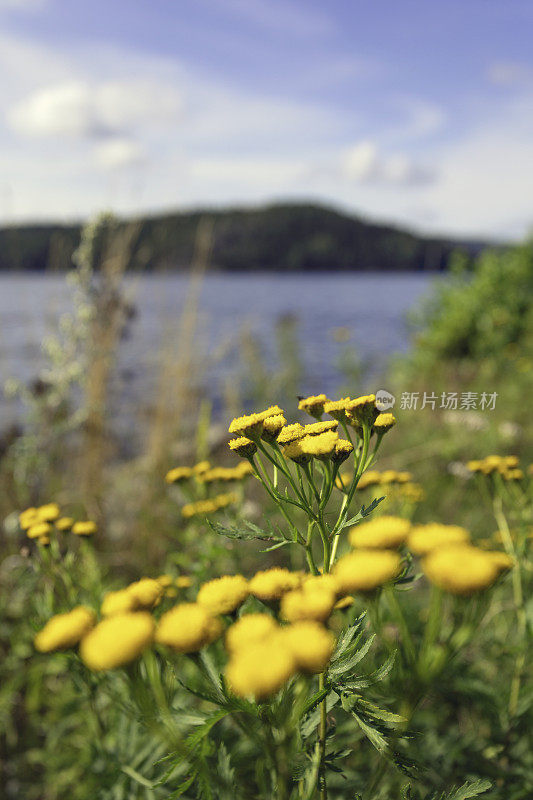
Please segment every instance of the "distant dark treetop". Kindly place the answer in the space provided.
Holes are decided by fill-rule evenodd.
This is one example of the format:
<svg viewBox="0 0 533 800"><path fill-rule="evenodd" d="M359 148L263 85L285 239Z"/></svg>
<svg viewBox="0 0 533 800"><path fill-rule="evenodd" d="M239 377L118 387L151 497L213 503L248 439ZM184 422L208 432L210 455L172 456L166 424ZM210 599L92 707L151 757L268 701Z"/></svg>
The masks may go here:
<svg viewBox="0 0 533 800"><path fill-rule="evenodd" d="M460 249L470 256L476 255L485 245L479 242L457 241L423 237L399 228L370 222L326 207L308 204L276 204L260 208L219 210L207 209L144 218L131 261L131 269L150 271L180 271L188 269L193 258L198 227L201 218L210 217L214 222L211 262L211 268L218 271L341 272L364 271L438 271L446 269L452 251ZM80 225L41 224L0 228L0 271L63 271L70 268L72 255L79 241Z"/></svg>

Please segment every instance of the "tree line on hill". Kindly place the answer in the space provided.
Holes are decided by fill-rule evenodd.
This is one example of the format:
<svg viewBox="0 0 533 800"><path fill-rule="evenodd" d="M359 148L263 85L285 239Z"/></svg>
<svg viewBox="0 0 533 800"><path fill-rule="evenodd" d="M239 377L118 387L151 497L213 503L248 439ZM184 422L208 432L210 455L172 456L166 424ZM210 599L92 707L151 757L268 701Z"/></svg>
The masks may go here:
<svg viewBox="0 0 533 800"><path fill-rule="evenodd" d="M149 271L186 271L193 262L198 229L202 221L210 220L212 232L210 268L214 270L246 272L273 271L285 272L420 271L441 271L446 269L452 253L460 250L470 259L484 248L484 243L421 236L394 226L373 223L323 206L308 204L276 204L256 209L200 210L145 217L134 221L121 220L117 228L135 224L137 232L129 261L129 269ZM0 271L63 271L71 267L73 254L79 242L82 225L34 224L0 228Z"/></svg>

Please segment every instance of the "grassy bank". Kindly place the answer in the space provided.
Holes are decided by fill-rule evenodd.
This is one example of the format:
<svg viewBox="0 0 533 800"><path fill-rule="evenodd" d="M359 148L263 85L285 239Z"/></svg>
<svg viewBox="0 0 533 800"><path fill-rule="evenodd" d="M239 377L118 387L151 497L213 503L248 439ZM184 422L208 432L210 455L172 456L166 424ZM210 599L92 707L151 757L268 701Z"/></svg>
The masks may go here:
<svg viewBox="0 0 533 800"><path fill-rule="evenodd" d="M217 420L199 389L195 332L198 289L209 260L213 232L204 225L197 233L188 303L173 347L164 362L146 446L135 459L119 460L113 447L110 388L127 314L120 288L136 233L103 220L85 231L72 278L75 311L48 347L49 368L33 388L10 385L27 407L23 432L6 443L1 462L1 510L4 526L1 590L0 674L1 782L8 798L156 798L257 797L455 800L481 795L489 800L527 800L533 790L533 766L526 741L532 720L532 693L525 666L530 647L532 486L528 468L533 458L527 400L533 387L533 246L525 245L504 253L482 255L471 274L457 261L452 275L413 319L413 351L393 365L382 383L396 396L396 424L384 437L374 464L368 461L373 422L354 420L338 430L356 446L347 463L337 469L328 454L300 464L272 443L252 465L255 475L221 471L242 463L228 448L227 427L247 396L257 410L280 402L287 423L313 421L296 407L298 359L293 347L275 376L260 371L251 352L246 382L233 388ZM354 582L334 600L354 599L324 616L337 648L330 667L320 664L320 678L297 672L272 696L233 693L218 681L228 659L221 642L199 644L197 659L151 649L123 669L94 673L73 651L37 655L32 640L49 618L82 603L101 613L104 597L141 579L164 577L153 613L158 620L178 602L195 602L200 585L223 574L250 576L271 566L328 572L338 526L383 496L369 518L352 520L349 527L391 515L413 525L436 522L464 527L478 548L505 553L508 568L481 588L457 594L432 582L430 570L410 539L397 540L402 567L368 591ZM97 532L91 538L57 533L52 512L50 543L36 544L20 526L20 511L57 501L63 517L94 521ZM247 598L243 613L262 612L285 624L277 602L264 602L258 590ZM482 470L467 464L493 454L518 458ZM355 384L353 371L338 396L355 398L373 388ZM418 394L418 408L402 408L402 396ZM225 628L233 623L237 607L220 615ZM185 479L165 474L175 466L185 467ZM350 550L344 530L337 555ZM493 409L481 395L495 396Z"/></svg>

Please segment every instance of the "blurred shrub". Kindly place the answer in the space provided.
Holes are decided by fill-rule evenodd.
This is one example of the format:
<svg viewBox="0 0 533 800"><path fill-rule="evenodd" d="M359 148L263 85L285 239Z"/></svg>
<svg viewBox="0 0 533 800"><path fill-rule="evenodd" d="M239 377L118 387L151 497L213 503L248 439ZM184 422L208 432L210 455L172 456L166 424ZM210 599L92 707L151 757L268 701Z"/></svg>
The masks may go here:
<svg viewBox="0 0 533 800"><path fill-rule="evenodd" d="M416 346L411 359L417 366L429 365L443 359L479 359L506 356L508 347L529 342L533 328L533 240L503 251L486 251L479 256L472 272L468 272L465 257L457 254L451 263L451 276L441 283L412 319L417 329Z"/></svg>

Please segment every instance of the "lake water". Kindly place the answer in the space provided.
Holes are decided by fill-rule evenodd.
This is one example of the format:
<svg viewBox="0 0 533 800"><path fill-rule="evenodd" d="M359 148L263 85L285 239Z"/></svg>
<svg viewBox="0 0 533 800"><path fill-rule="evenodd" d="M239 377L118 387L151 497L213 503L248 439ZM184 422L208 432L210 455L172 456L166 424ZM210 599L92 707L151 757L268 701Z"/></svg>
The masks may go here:
<svg viewBox="0 0 533 800"><path fill-rule="evenodd" d="M432 276L414 274L368 275L289 275L257 274L249 275L207 275L200 287L195 332L195 349L203 359L205 384L216 398L232 380L237 381L247 368L275 370L280 362L278 327L281 319L291 327L304 363L299 388L302 394L324 392L333 394L342 382L341 360L357 356L373 374L383 370L390 355L408 349L409 341L406 314L429 289ZM119 372L130 385L129 402L142 402L156 390L158 370L163 350L176 354L181 315L190 282L186 275L129 276L125 282L127 295L137 312L129 327L129 334L120 345L118 361ZM43 338L56 329L60 317L72 310L72 291L64 277L43 275L0 275L0 376L3 383L9 376L28 381L36 376L45 363L41 348ZM3 424L18 415L16 405L4 404L1 420ZM248 368L242 353L248 352Z"/></svg>

